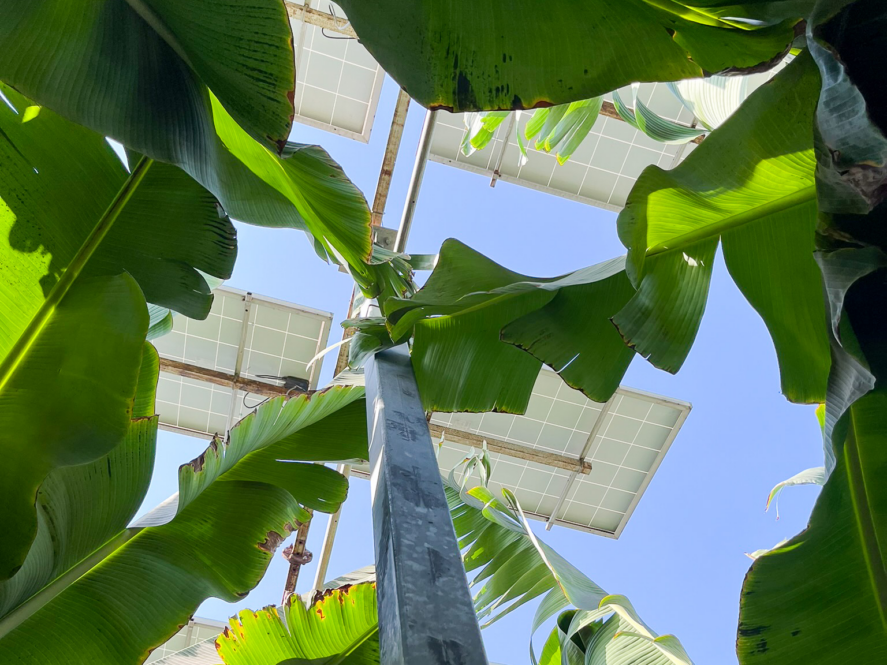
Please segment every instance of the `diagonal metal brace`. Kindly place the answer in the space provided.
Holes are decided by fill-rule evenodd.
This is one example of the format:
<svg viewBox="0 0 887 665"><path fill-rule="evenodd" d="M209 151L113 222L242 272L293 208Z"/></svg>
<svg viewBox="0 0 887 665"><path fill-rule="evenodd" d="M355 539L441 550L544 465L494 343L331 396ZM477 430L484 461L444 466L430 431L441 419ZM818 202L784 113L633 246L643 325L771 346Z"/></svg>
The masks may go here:
<svg viewBox="0 0 887 665"><path fill-rule="evenodd" d="M406 345L376 353L366 366L366 391L379 617L380 661L386 665L488 665L426 420Z"/></svg>

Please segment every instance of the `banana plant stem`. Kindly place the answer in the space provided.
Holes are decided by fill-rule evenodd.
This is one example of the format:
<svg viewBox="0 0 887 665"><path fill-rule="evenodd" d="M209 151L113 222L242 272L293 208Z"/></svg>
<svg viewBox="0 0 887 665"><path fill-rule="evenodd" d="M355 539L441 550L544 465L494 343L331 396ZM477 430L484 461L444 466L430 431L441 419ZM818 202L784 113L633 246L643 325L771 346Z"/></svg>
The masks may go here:
<svg viewBox="0 0 887 665"><path fill-rule="evenodd" d="M95 226L50 292L41 306L0 365L0 389L3 389L53 313L62 301L96 250L101 244L151 167L153 160L143 156L135 167Z"/></svg>

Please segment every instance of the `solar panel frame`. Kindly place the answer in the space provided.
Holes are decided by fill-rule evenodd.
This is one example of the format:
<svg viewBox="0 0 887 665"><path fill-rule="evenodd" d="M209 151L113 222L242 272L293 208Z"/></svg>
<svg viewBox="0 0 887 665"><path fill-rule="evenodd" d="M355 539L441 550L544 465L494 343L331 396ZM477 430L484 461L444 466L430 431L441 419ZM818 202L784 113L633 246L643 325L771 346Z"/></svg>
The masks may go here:
<svg viewBox="0 0 887 665"><path fill-rule="evenodd" d="M289 12L297 70L294 121L365 143L369 142L382 89L385 73L359 41L340 34L328 36L322 27L300 20L298 7L306 6L299 0L287 0L287 4L297 9ZM363 110L361 125L352 120L346 121L347 114L340 112L350 105L354 111ZM343 28L348 25L343 10L333 3L327 2L329 13L337 19L344 19ZM335 88L328 84L332 79L336 80ZM319 4L308 0L308 7ZM344 80L347 89L342 89Z"/></svg>

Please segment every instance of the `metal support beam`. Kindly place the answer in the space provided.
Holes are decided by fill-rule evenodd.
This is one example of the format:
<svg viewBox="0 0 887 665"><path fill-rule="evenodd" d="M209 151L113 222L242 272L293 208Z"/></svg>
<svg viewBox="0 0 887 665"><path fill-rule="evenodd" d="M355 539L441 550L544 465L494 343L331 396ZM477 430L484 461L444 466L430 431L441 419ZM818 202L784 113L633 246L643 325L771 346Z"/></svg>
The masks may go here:
<svg viewBox="0 0 887 665"><path fill-rule="evenodd" d="M385 151L381 166L372 209L372 226L378 226L382 224L395 165L401 143L411 97L401 88L398 95L392 119Z"/></svg>
<svg viewBox="0 0 887 665"><path fill-rule="evenodd" d="M342 506L341 506L329 519L320 553L313 588L316 590L322 590L326 579L329 561L334 543L341 514ZM351 469L351 465L347 464L338 464L336 470L346 478L350 477Z"/></svg>
<svg viewBox="0 0 887 665"><path fill-rule="evenodd" d="M537 449L526 446L450 428L446 428L433 424L429 424L429 429L433 438L438 439L442 436L448 441L469 447L481 448L486 442L488 451L504 455L512 458L525 460L585 475L589 474L592 468L592 463L570 456Z"/></svg>
<svg viewBox="0 0 887 665"><path fill-rule="evenodd" d="M514 112L510 114L504 134L502 134L503 138L502 146L500 151L493 171L493 175L490 182L490 187L494 187L501 174L500 170L502 165L509 138L514 128L518 114Z"/></svg>
<svg viewBox="0 0 887 665"><path fill-rule="evenodd" d="M299 525L294 543L283 550L282 555L290 564L288 569L287 576L285 581L281 604L285 606L288 598L295 591L301 566L310 562L312 558L312 553L306 550L306 546L309 528L312 520L308 521ZM313 516L313 511L306 508L307 512Z"/></svg>
<svg viewBox="0 0 887 665"><path fill-rule="evenodd" d="M436 111L427 110L417 150L416 158L408 190L407 197L395 244L395 251L402 253L406 251L406 246L425 171L436 119Z"/></svg>
<svg viewBox="0 0 887 665"><path fill-rule="evenodd" d="M252 379L237 378L232 374L162 357L160 357L160 370L173 375L204 381L223 387L232 388L253 394L271 397L287 394L287 389L283 386L279 386ZM291 397L299 395L301 391L295 389L288 392Z"/></svg>
<svg viewBox="0 0 887 665"><path fill-rule="evenodd" d="M429 432L408 353L404 345L377 353L366 365L366 393L377 582L380 650L380 661L386 665L486 665L487 661Z"/></svg>
<svg viewBox="0 0 887 665"><path fill-rule="evenodd" d="M614 393L602 408L596 420L581 452L579 459L580 463L584 463L587 455L602 426L605 417L609 411L615 398L618 393ZM546 530L550 530L556 520L562 506L567 497L572 486L578 474L574 472L571 473L566 482L563 490L546 524Z"/></svg>
<svg viewBox="0 0 887 665"><path fill-rule="evenodd" d="M357 40L356 32L350 26L350 22L337 18L326 12L320 11L307 6L310 2L306 0L306 5L301 5L287 1L285 3L288 15L306 24L314 25L323 29L332 31Z"/></svg>

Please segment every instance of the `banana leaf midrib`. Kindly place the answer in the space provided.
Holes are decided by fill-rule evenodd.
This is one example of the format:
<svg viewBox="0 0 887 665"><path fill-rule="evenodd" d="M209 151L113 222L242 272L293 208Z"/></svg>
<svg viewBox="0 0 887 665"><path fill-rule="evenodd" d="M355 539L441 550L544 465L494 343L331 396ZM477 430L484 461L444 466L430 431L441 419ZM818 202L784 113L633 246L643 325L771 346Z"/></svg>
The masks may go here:
<svg viewBox="0 0 887 665"><path fill-rule="evenodd" d="M887 632L887 569L880 550L871 506L867 494L855 433L856 431L853 412L851 412L851 421L848 436L843 447L847 464L846 468L851 501L861 542L868 575L873 591L874 598L879 610L882 625Z"/></svg>
<svg viewBox="0 0 887 665"><path fill-rule="evenodd" d="M6 385L51 317L100 245L144 179L153 162L149 157L142 157L98 221L93 229L51 290L40 307L0 364L0 390Z"/></svg>
<svg viewBox="0 0 887 665"><path fill-rule="evenodd" d="M647 258L674 251L682 250L703 240L719 237L725 233L747 224L758 221L762 218L797 207L803 206L816 198L816 186L812 184L778 199L731 216L717 222L680 235L672 239L657 244L647 248L645 254Z"/></svg>
<svg viewBox="0 0 887 665"><path fill-rule="evenodd" d="M104 561L141 531L142 529L127 528L118 533L88 556L63 573L0 619L0 640L6 636L45 606L79 579Z"/></svg>
<svg viewBox="0 0 887 665"><path fill-rule="evenodd" d="M325 665L339 665L343 662L353 653L368 640L372 638L379 630L378 623L371 627L362 635L353 642L350 647L327 662Z"/></svg>

